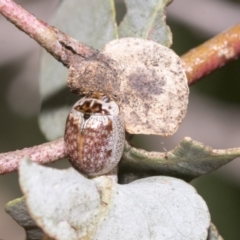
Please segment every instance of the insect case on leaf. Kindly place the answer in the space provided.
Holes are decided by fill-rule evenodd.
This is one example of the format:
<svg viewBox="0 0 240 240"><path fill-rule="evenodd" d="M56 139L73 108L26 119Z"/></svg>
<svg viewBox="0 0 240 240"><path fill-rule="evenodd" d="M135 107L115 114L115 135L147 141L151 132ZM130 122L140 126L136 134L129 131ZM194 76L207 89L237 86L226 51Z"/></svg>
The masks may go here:
<svg viewBox="0 0 240 240"><path fill-rule="evenodd" d="M117 104L104 95L93 95L89 97L84 97L75 103L67 119L64 138L70 162L77 170L88 176L96 176L108 173L110 171L117 165L121 158L123 152L125 136L125 129L123 120L119 114L119 108Z"/></svg>

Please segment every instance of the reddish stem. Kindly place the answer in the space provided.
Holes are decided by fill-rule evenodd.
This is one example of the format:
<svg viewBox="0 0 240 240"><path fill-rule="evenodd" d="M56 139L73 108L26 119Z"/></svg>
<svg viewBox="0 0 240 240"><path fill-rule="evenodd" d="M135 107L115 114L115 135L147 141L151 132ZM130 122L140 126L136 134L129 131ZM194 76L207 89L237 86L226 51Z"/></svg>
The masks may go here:
<svg viewBox="0 0 240 240"><path fill-rule="evenodd" d="M23 158L28 157L33 161L34 161L40 164L44 164L52 162L62 158L66 157L67 155L65 151L65 147L63 138L60 138L60 139L40 145L28 148L24 148L24 149L0 154L0 175L4 174L18 170L18 167L20 162Z"/></svg>
<svg viewBox="0 0 240 240"><path fill-rule="evenodd" d="M240 55L240 24L237 25L215 37L211 39L199 46L191 50L185 54L181 57L183 64L183 66L186 72L189 83L190 86L201 78L226 64L226 63L239 57Z"/></svg>
<svg viewBox="0 0 240 240"><path fill-rule="evenodd" d="M57 29L38 19L34 16L18 5L14 2L10 0L0 0L0 12L7 20L11 21L14 25L34 39L44 48L52 55L58 60L68 67L70 66L73 57L78 57L82 58L90 56L96 53L97 51L83 44L63 33Z"/></svg>
<svg viewBox="0 0 240 240"><path fill-rule="evenodd" d="M55 28L40 20L12 1L10 0L0 0L0 13L6 17L10 21L27 34L34 39L51 54L65 65L69 67L73 61L75 61L76 57L81 58L90 56L96 53L97 51L87 46L68 36ZM206 42L198 47L190 51L182 56L183 65L185 69L190 85L194 83L204 76L212 72L216 69L222 66L231 60L236 59L240 54L240 23L238 25Z"/></svg>

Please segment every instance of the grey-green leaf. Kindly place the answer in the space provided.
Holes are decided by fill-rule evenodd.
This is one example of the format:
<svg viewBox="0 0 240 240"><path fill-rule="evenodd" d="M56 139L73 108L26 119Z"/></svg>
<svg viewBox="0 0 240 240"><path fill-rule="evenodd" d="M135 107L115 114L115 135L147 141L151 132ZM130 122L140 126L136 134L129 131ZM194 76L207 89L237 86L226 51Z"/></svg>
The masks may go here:
<svg viewBox="0 0 240 240"><path fill-rule="evenodd" d="M21 226L25 229L27 238L29 240L38 240L43 239L43 235L44 235L43 231L37 226L35 222L30 216L27 209L25 202L25 198L23 197L11 201L6 204L5 209L6 212Z"/></svg>
<svg viewBox="0 0 240 240"><path fill-rule="evenodd" d="M97 218L99 214L100 198L94 182L90 181L81 175L72 168L62 171L41 166L34 163L29 160L23 160L19 169L20 179L19 179L22 190L26 197L26 202L30 213L39 226L43 229L46 234L55 239L69 239L73 240L80 239L84 236L90 235L95 231L95 227L97 223Z"/></svg>
<svg viewBox="0 0 240 240"><path fill-rule="evenodd" d="M240 157L240 148L226 149L225 150L219 149L214 149L202 143L195 141L188 137L185 137L174 149L168 152L160 153L162 152L149 152L131 147L130 145L126 145L122 162L121 160L120 169L121 181L126 182L132 181L133 179L145 176L160 175L174 176L188 181L213 171L217 169L238 157ZM132 173L135 173L134 177Z"/></svg>
<svg viewBox="0 0 240 240"><path fill-rule="evenodd" d="M216 227L212 222L209 228L209 231L207 240L224 240L220 235Z"/></svg>
<svg viewBox="0 0 240 240"><path fill-rule="evenodd" d="M170 0L153 0L149 1L135 0L134 1L130 0L125 0L126 8L127 8L127 12L124 18L119 27L119 38L128 37L136 37L148 39L152 40L166 46L170 47L172 43L172 36L171 32L169 28L166 24L166 20L165 9L167 5L172 1Z"/></svg>
<svg viewBox="0 0 240 240"><path fill-rule="evenodd" d="M19 173L20 175L20 185L26 197L26 203L31 214L37 223L44 231L49 236L57 240L75 240L79 239L104 240L108 239L121 240L143 239L156 240L167 240L171 239L186 240L199 240L206 239L208 234L208 229L210 225L210 216L206 204L193 187L182 180L169 177L153 177L139 180L127 185L123 185L117 184L114 175L102 176L89 180L71 168L66 170L58 170L38 165L28 160L23 160L20 165Z"/></svg>
<svg viewBox="0 0 240 240"><path fill-rule="evenodd" d="M80 0L82 1L74 0L66 0L62 1L51 23L53 25L67 34L81 42L98 49L100 49L108 42L116 38L117 38L117 30L115 20L115 15L114 0ZM65 122L68 112L66 109L75 102L71 101L65 101L65 106L56 106L56 104L50 107L49 106L54 100L59 102L58 98L64 100L68 99L71 94L69 90L69 95L63 95L63 89L66 89L67 83L68 69L64 67L61 63L56 61L50 54L44 52L41 60L40 79L40 91L44 104L42 108L42 114L40 114L40 126L47 139L52 140L62 136L64 131ZM44 103L48 101L48 103L46 107Z"/></svg>

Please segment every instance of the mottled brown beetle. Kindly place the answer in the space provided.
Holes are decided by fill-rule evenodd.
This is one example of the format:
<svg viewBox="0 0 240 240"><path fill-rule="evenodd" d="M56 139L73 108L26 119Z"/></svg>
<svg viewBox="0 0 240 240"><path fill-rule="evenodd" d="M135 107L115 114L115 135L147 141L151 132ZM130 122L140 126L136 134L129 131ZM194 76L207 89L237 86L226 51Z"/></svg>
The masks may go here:
<svg viewBox="0 0 240 240"><path fill-rule="evenodd" d="M125 131L123 119L119 114L119 109L118 105L107 97L101 94L95 94L88 97L84 97L75 103L66 121L65 135L64 137L70 163L80 172L88 176L96 176L108 173L110 171L117 165L121 158L123 152L125 136Z"/></svg>

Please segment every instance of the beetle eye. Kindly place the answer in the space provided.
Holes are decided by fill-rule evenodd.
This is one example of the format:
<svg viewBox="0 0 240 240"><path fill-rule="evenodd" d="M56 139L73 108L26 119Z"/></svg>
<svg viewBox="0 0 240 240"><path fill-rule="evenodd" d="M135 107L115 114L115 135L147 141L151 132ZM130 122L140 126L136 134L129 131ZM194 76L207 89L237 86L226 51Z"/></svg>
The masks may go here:
<svg viewBox="0 0 240 240"><path fill-rule="evenodd" d="M103 96L102 99L103 102L107 102L106 103L110 101L109 97L105 96Z"/></svg>

